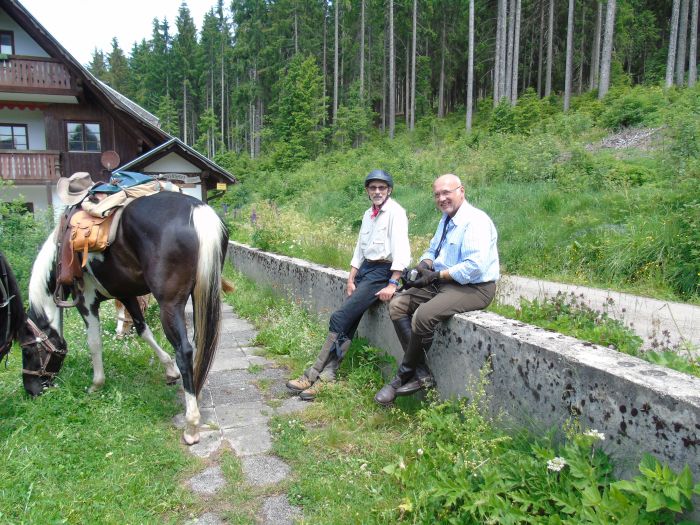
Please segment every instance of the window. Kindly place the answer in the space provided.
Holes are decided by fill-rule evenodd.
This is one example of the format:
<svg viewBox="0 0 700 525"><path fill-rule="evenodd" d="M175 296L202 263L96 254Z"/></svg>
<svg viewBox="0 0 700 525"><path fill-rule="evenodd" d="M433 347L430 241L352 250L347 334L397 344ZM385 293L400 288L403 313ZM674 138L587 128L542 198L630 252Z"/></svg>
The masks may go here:
<svg viewBox="0 0 700 525"><path fill-rule="evenodd" d="M19 150L28 150L27 131L27 126L19 124L0 124L0 149Z"/></svg>
<svg viewBox="0 0 700 525"><path fill-rule="evenodd" d="M9 31L0 31L0 54L7 55L14 55L14 42L13 33Z"/></svg>
<svg viewBox="0 0 700 525"><path fill-rule="evenodd" d="M67 131L68 151L101 152L100 126L99 123L77 122L67 122Z"/></svg>

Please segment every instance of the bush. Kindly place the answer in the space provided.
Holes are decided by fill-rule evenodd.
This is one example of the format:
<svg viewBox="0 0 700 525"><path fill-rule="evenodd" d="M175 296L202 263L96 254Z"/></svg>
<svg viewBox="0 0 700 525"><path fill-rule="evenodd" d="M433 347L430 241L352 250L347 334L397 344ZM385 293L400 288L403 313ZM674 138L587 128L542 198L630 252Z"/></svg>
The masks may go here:
<svg viewBox="0 0 700 525"><path fill-rule="evenodd" d="M642 125L654 125L657 121L657 111L666 104L659 89L637 87L618 96L616 91L611 95L609 103L606 99L607 108L602 113L600 119L601 124L609 129L618 130L628 127Z"/></svg>

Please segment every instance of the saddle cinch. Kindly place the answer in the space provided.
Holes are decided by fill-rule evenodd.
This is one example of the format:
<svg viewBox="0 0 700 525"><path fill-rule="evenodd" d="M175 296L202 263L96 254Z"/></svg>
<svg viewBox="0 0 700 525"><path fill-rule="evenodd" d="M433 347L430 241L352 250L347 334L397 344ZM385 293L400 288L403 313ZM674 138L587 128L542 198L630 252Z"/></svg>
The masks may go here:
<svg viewBox="0 0 700 525"><path fill-rule="evenodd" d="M162 190L179 191L164 186L152 177L132 172L115 172L109 184L96 184L89 192L89 196L80 204L67 209L62 217L59 231L58 273L55 300L59 306L73 306L65 301L65 294L57 288L77 286L80 290L83 272L87 264L89 252L101 252L107 249L115 239L122 212L125 206L137 198L157 193Z"/></svg>

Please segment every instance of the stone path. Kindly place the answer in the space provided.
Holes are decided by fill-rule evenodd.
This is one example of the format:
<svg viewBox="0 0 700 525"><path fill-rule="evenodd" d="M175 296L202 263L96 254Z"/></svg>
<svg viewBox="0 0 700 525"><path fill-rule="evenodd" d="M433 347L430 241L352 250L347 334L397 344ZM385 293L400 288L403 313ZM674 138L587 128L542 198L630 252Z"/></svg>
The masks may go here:
<svg viewBox="0 0 700 525"><path fill-rule="evenodd" d="M290 467L282 460L271 454L272 442L268 426L270 417L279 414L292 414L309 406L297 397L289 397L284 386L287 371L275 367L273 362L258 355L261 349L251 346L256 333L252 325L236 316L229 305L223 304L222 335L217 354L200 397L200 408L202 419L200 442L188 448L190 453L207 460L209 466L188 480L189 487L203 499L204 513L189 523L200 525L214 525L226 523L215 503L207 505L208 501L215 502L217 494L226 488L226 481L219 464L219 451L228 448L232 449L240 460L245 485L241 489L254 488L260 493L256 522L265 525L289 525L302 518L301 510L290 503L282 488L275 488L290 475ZM175 426L184 427L184 413L174 417Z"/></svg>

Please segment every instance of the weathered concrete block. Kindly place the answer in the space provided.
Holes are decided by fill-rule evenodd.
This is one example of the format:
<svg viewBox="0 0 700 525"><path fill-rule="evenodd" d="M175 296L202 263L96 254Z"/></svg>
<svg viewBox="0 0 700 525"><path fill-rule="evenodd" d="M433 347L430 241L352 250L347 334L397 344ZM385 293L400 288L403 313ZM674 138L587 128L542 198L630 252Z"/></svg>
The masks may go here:
<svg viewBox="0 0 700 525"><path fill-rule="evenodd" d="M490 361L489 390L493 411L499 411L521 424L547 429L559 426L573 415L578 417L583 427L597 429L607 436L602 446L615 460L618 476L627 477L637 474L637 466L643 452L650 452L677 471L689 464L697 483L700 479L700 379L670 370L615 351L485 312L473 312L456 316L439 326L429 356L429 364L434 373L440 394L445 397L466 395L469 384L477 380L482 368ZM234 267L255 281L269 286L312 311L327 316L342 303L347 273L288 257L271 254L232 242L229 247L228 256ZM369 310L357 333L399 359L402 351L388 317L388 308L381 304Z"/></svg>

